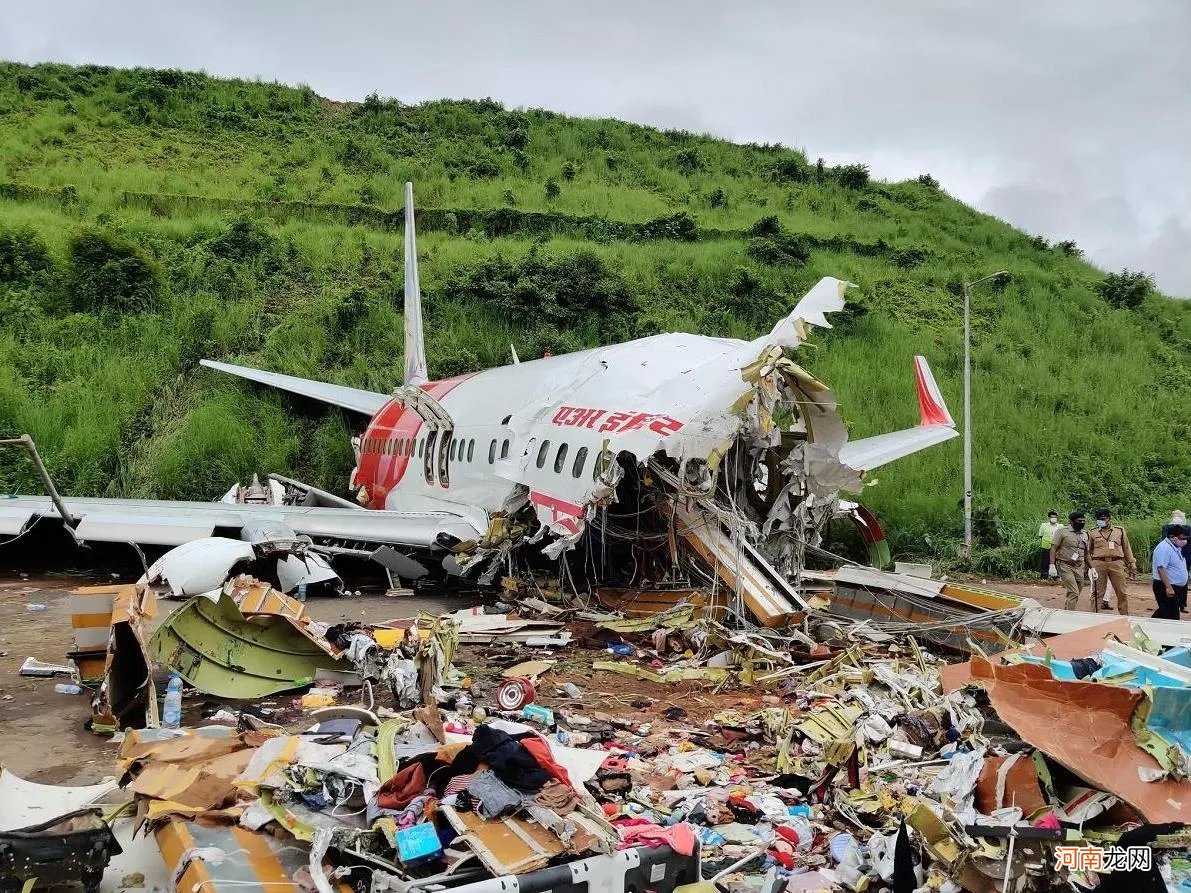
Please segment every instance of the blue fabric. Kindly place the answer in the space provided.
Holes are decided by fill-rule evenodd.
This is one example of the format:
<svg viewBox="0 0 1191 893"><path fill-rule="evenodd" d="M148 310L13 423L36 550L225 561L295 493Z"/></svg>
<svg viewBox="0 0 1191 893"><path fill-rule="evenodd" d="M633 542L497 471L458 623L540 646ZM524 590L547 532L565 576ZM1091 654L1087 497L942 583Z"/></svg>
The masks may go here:
<svg viewBox="0 0 1191 893"><path fill-rule="evenodd" d="M1187 563L1180 549L1173 544L1170 539L1164 539L1155 547L1152 558L1152 579L1159 580L1159 568L1165 568L1170 585L1175 586L1187 585L1188 579L1188 572Z"/></svg>

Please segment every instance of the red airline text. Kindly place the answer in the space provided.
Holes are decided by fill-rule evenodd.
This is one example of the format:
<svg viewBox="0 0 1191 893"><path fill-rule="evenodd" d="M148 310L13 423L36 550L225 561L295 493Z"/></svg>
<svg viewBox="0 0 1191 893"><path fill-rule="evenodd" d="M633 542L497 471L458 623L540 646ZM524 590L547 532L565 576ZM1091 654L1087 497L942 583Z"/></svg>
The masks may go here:
<svg viewBox="0 0 1191 893"><path fill-rule="evenodd" d="M552 423L561 427L583 428L596 431L621 433L644 428L663 436L675 433L683 427L684 423L666 415L643 413L619 412L609 412L605 410L567 406L561 406L552 418Z"/></svg>

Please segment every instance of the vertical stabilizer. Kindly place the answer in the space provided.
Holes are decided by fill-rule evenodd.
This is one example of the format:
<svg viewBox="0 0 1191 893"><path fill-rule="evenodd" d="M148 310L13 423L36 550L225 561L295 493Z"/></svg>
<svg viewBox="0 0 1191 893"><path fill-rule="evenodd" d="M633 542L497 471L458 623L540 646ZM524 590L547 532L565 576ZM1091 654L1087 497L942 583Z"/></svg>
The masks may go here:
<svg viewBox="0 0 1191 893"><path fill-rule="evenodd" d="M405 244L404 323L405 385L418 385L427 381L427 369L423 331L422 310L418 274L413 204L413 185L408 181L405 185Z"/></svg>

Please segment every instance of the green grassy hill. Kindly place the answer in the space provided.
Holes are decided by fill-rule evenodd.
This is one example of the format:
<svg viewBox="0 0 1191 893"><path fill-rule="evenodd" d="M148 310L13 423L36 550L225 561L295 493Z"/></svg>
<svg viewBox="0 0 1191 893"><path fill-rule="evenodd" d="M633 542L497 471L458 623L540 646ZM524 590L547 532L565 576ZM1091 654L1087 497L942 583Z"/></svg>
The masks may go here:
<svg viewBox="0 0 1191 893"><path fill-rule="evenodd" d="M703 136L533 110L512 112L490 101L331 103L306 88L214 79L186 72L0 64L0 434L31 432L66 494L212 498L254 471L284 471L338 490L350 466L347 418L200 370L203 355L385 391L401 377L401 187L415 181L431 372L440 375L506 363L511 342L522 357L667 330L750 336L766 330L823 274L857 282L852 305L800 360L835 387L855 436L903 427L917 420L910 357L928 355L955 416L961 412L961 280L1008 268L1010 280L976 292L974 329L975 485L983 545L975 569L995 572L1015 567L1047 507L1112 505L1146 540L1175 502L1191 503L1187 366L1191 321L1188 305L1104 277L1068 242L1054 247L953 200L928 176L902 183L871 182L863 166L830 167L782 146L736 145ZM896 554L951 558L960 532L961 448L958 440L884 469L863 497L891 529ZM0 491L38 488L23 457L0 453Z"/></svg>

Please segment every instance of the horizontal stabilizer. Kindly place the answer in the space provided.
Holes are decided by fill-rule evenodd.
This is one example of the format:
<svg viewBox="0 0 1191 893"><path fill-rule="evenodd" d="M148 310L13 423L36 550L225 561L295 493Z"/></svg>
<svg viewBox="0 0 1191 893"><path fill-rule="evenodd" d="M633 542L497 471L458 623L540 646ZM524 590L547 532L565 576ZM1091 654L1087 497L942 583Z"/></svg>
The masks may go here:
<svg viewBox="0 0 1191 893"><path fill-rule="evenodd" d="M386 395L364 390L244 367L203 359L199 364L212 369L333 405L369 416L374 415L390 398Z"/></svg>
<svg viewBox="0 0 1191 893"><path fill-rule="evenodd" d="M865 472L958 436L954 423L925 357L915 356L915 370L920 419L920 423L917 427L847 442L839 453L839 461L851 468Z"/></svg>

